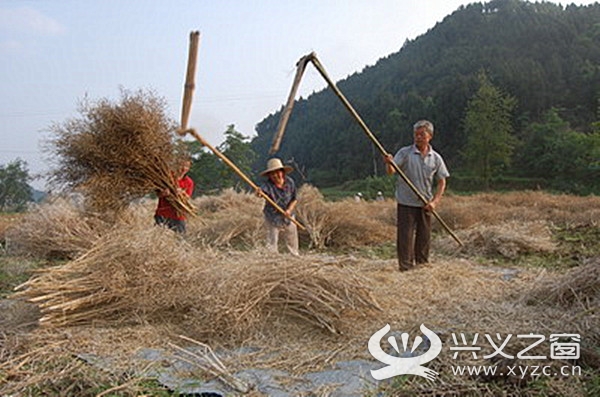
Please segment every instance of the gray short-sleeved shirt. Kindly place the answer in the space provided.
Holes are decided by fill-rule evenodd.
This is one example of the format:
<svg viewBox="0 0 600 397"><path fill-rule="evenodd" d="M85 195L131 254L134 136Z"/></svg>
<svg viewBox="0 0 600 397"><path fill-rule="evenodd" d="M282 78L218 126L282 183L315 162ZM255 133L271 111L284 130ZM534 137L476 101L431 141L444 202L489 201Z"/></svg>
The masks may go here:
<svg viewBox="0 0 600 397"><path fill-rule="evenodd" d="M442 157L430 147L429 153L424 157L415 145L411 145L402 148L395 154L394 161L424 197L428 200L433 199L433 184L434 180L444 179L450 176ZM398 178L396 189L396 200L403 205L417 207L422 207L425 205L400 176Z"/></svg>

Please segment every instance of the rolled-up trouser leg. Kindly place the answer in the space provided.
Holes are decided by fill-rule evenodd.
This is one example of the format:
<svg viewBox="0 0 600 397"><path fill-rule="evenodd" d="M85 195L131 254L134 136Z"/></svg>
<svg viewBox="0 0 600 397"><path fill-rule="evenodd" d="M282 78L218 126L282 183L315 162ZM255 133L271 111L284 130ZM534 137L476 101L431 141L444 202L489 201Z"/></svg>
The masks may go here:
<svg viewBox="0 0 600 397"><path fill-rule="evenodd" d="M267 221L265 221L267 230L266 246L268 250L274 252L278 252L278 239L280 230L278 227Z"/></svg>
<svg viewBox="0 0 600 397"><path fill-rule="evenodd" d="M292 255L297 256L299 255L298 238L297 226L293 223L291 223L285 227L285 236L286 246L288 250Z"/></svg>

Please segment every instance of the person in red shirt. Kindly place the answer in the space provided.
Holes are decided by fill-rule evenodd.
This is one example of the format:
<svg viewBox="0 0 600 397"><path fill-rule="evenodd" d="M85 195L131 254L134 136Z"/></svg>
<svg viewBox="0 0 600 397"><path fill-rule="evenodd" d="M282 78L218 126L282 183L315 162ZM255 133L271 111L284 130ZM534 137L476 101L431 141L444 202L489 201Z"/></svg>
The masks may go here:
<svg viewBox="0 0 600 397"><path fill-rule="evenodd" d="M178 233L184 234L186 230L186 216L178 211L169 203L168 198L172 193L166 188L165 190L157 193L159 199L154 217L156 225L164 225ZM194 182L187 174L191 166L191 161L185 160L181 165L179 169L178 180L178 184L180 191L191 197L194 189Z"/></svg>

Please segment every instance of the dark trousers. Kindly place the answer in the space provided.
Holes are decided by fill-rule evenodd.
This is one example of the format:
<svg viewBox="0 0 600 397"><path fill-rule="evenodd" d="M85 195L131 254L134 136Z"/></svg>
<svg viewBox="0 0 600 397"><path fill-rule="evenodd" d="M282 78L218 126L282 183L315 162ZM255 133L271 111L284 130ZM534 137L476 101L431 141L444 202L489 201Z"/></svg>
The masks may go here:
<svg viewBox="0 0 600 397"><path fill-rule="evenodd" d="M420 207L412 207L399 204L397 206L397 252L400 270L408 270L412 268L417 264L427 263L429 259L429 254L431 238L431 213Z"/></svg>
<svg viewBox="0 0 600 397"><path fill-rule="evenodd" d="M165 226L179 234L185 234L186 230L186 224L185 220L179 220L163 217L164 216L155 215L154 217L156 225Z"/></svg>

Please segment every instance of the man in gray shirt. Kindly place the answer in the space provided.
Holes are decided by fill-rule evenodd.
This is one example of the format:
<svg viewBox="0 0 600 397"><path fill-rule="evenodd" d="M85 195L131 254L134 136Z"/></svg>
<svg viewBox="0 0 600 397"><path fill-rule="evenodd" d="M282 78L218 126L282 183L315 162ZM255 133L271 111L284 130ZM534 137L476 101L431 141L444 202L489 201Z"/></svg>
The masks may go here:
<svg viewBox="0 0 600 397"><path fill-rule="evenodd" d="M427 201L425 204L414 192L402 178L398 178L395 196L397 201L397 252L400 271L411 270L416 265L424 264L429 261L429 255L431 236L431 211L435 210L441 199L446 187L446 178L449 177L449 173L441 156L435 152L429 143L433 136L434 128L432 122L425 120L420 120L413 126L414 136L414 144L401 148L394 156L390 155L384 157L387 173L391 175L395 172L392 162L397 165Z"/></svg>

